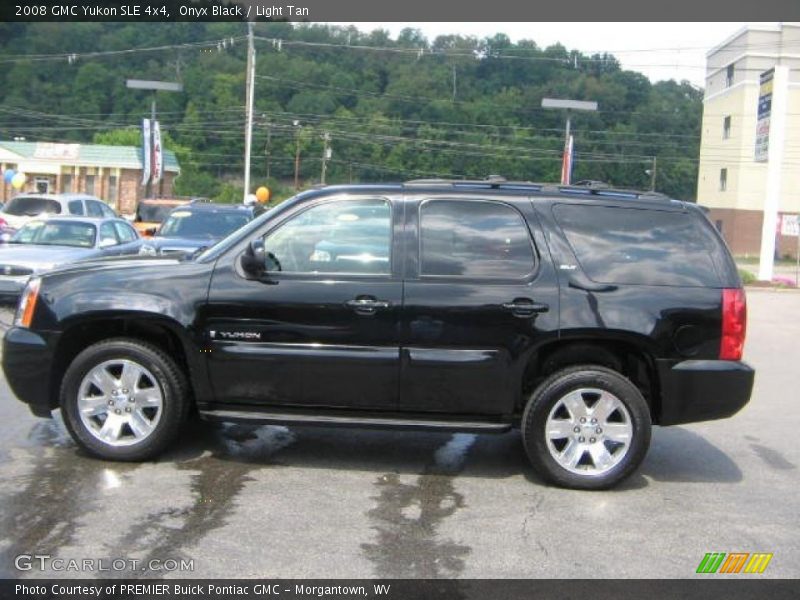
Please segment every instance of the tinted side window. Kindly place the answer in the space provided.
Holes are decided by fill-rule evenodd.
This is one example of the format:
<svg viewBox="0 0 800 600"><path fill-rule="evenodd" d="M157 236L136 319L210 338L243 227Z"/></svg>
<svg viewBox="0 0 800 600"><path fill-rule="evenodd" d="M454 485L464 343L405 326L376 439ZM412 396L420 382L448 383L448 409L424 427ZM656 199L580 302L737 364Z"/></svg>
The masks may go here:
<svg viewBox="0 0 800 600"><path fill-rule="evenodd" d="M104 245L115 245L119 243L119 241L116 235L113 224L109 222L101 224L100 233L100 243Z"/></svg>
<svg viewBox="0 0 800 600"><path fill-rule="evenodd" d="M662 211L613 207L566 205L557 205L554 209L555 215L585 273L593 280L606 283L685 286L720 286L709 251L709 242L691 214Z"/></svg>
<svg viewBox="0 0 800 600"><path fill-rule="evenodd" d="M90 200L86 201L88 216L94 217L103 218L104 216L102 208L99 202Z"/></svg>
<svg viewBox="0 0 800 600"><path fill-rule="evenodd" d="M420 247L421 275L458 276L477 278L522 278L534 271L534 257L532 244L527 227L520 213L508 205L489 201L433 200L422 203L420 210Z"/></svg>
<svg viewBox="0 0 800 600"><path fill-rule="evenodd" d="M69 213L73 215L84 215L83 205L81 200L74 200L70 201L68 205Z"/></svg>
<svg viewBox="0 0 800 600"><path fill-rule="evenodd" d="M314 273L390 274L391 269L390 255L391 241L391 213L389 203L381 199L366 199L330 202L312 207L287 221L265 238L265 249L274 254L283 272Z"/></svg>
<svg viewBox="0 0 800 600"><path fill-rule="evenodd" d="M102 203L98 203L102 212L104 217L109 218L114 218L117 216L113 210L106 204L101 202Z"/></svg>
<svg viewBox="0 0 800 600"><path fill-rule="evenodd" d="M126 243L131 242L136 240L137 235L134 229L128 225L124 223L120 222L114 222L114 226L116 230L118 236L122 243Z"/></svg>

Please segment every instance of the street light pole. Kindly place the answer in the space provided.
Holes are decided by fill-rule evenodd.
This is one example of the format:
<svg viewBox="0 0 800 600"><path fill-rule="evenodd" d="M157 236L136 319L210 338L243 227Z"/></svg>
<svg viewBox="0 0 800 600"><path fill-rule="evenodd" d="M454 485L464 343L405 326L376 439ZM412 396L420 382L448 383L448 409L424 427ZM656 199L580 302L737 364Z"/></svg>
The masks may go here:
<svg viewBox="0 0 800 600"><path fill-rule="evenodd" d="M598 106L597 102L591 101L582 101L565 99L543 98L541 102L541 108L566 110L565 142L562 163L567 157L570 151L571 115L571 110L586 111L597 111ZM570 183L570 173L567 171L562 174L562 179L561 183L567 185Z"/></svg>
<svg viewBox="0 0 800 600"><path fill-rule="evenodd" d="M151 121L149 145L152 151L154 140L154 133L156 118L156 95L157 91L162 91L179 92L183 91L183 86L179 83L159 81L128 79L125 86L130 89L142 89L152 91L151 110ZM145 197L151 197L152 191L152 177L146 182ZM143 157L143 161L147 161L151 160L151 156Z"/></svg>
<svg viewBox="0 0 800 600"><path fill-rule="evenodd" d="M249 193L250 185L251 152L252 136L253 114L254 95L255 53L253 34L253 28L254 24L251 20L248 24L248 43L247 66L247 92L246 96L247 104L247 113L245 133L245 162L244 179L243 202L246 200Z"/></svg>

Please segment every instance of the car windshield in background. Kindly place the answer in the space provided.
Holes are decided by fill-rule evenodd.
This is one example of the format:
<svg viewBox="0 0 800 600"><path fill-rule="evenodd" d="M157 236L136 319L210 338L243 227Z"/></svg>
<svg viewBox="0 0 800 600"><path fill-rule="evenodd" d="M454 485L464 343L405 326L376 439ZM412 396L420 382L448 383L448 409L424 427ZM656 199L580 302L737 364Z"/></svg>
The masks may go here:
<svg viewBox="0 0 800 600"><path fill-rule="evenodd" d="M61 205L56 201L51 199L35 197L22 197L16 197L9 201L5 207L3 212L16 216L36 216L43 213L54 214L61 214Z"/></svg>
<svg viewBox="0 0 800 600"><path fill-rule="evenodd" d="M11 239L11 243L64 246L86 248L94 248L96 233L96 226L86 223L72 223L53 221L47 222L33 222L22 227Z"/></svg>
<svg viewBox="0 0 800 600"><path fill-rule="evenodd" d="M248 215L244 213L208 211L196 212L180 210L172 213L163 224L158 233L159 237L206 237L217 238L225 236L244 225L250 220Z"/></svg>
<svg viewBox="0 0 800 600"><path fill-rule="evenodd" d="M175 208L175 205L163 204L140 204L137 208L136 221L160 223L164 221L172 210Z"/></svg>

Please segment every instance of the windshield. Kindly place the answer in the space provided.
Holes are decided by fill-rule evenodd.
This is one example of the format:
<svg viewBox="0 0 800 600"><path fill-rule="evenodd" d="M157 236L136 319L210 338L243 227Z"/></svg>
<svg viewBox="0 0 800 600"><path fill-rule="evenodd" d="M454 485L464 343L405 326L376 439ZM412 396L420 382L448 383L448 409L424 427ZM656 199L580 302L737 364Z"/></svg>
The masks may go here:
<svg viewBox="0 0 800 600"><path fill-rule="evenodd" d="M219 238L224 237L247 223L251 219L247 213L241 212L207 210L199 211L175 210L164 222L157 235L161 237Z"/></svg>
<svg viewBox="0 0 800 600"><path fill-rule="evenodd" d="M54 200L45 198L19 196L10 200L4 209L5 213L16 216L36 216L43 213L54 214L61 214L61 207L60 203Z"/></svg>
<svg viewBox="0 0 800 600"><path fill-rule="evenodd" d="M164 221L172 210L175 208L175 205L163 204L139 204L137 208L136 217L136 222L149 222L160 223Z"/></svg>
<svg viewBox="0 0 800 600"><path fill-rule="evenodd" d="M11 239L11 243L26 244L51 245L86 248L93 248L95 243L96 229L94 225L87 223L82 223L50 221L38 221L25 224Z"/></svg>

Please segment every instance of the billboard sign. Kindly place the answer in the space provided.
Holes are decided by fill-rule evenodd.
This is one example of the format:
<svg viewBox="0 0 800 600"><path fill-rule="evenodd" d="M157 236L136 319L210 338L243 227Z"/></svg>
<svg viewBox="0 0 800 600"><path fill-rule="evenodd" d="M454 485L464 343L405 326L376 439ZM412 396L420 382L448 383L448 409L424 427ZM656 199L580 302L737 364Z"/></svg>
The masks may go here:
<svg viewBox="0 0 800 600"><path fill-rule="evenodd" d="M758 162L766 162L768 159L770 120L771 114L773 85L774 69L770 69L760 75L760 82L757 114L756 135L754 161Z"/></svg>
<svg viewBox="0 0 800 600"><path fill-rule="evenodd" d="M142 185L146 185L149 181L151 176L151 124L150 119L143 119L142 124L142 137L143 141L142 156L143 171L142 176Z"/></svg>

